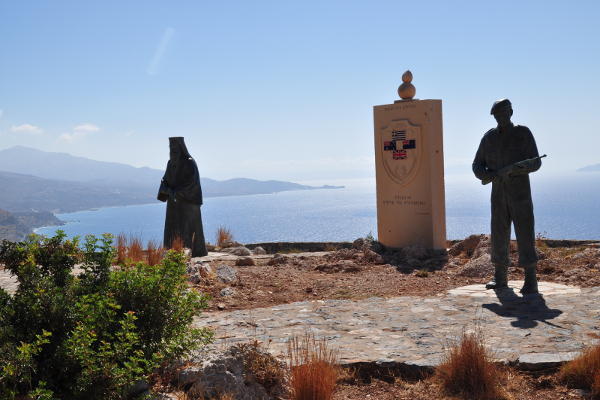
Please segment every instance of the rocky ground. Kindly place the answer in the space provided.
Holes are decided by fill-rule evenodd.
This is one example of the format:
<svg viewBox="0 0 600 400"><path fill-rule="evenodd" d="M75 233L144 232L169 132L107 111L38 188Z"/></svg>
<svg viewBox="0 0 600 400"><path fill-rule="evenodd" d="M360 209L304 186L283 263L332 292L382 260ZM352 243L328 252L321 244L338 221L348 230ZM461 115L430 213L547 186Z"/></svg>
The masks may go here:
<svg viewBox="0 0 600 400"><path fill-rule="evenodd" d="M231 257L214 257L206 262L195 260L199 264L205 265L194 285L199 290L212 295L211 310L222 309L230 310L263 307L299 301L321 299L350 299L355 300L372 297L417 296L430 296L445 292L449 289L471 284L487 282L493 274L489 253L490 242L486 235L469 237L451 247L447 255L429 252L417 247L407 248L399 252L387 252L375 245L371 246L358 240L354 248L328 252L241 256ZM567 247L549 247L544 240L538 240L538 273L540 280L584 287L600 286L600 245L594 244L578 245ZM509 269L509 280L523 280L523 270L517 266L517 244L511 243L511 258L514 264ZM220 267L224 271L226 266L232 269L231 277L225 277L215 274Z"/></svg>
<svg viewBox="0 0 600 400"><path fill-rule="evenodd" d="M467 285L487 282L493 273L489 252L489 236L477 235L453 244L446 254L428 251L418 247L405 248L401 251L387 251L377 244L362 240L355 241L353 248L327 252L302 253L295 251L266 256L260 249L254 253L242 247L225 249L229 255L216 255L200 260L192 260L189 271L194 288L212 296L209 313L215 311L245 310L302 301L336 299L359 300L373 297L426 296L440 295L451 289ZM579 243L548 241L540 239L537 244L539 256L538 273L540 280L582 287L600 287L600 249L598 243ZM420 399L447 398L436 378L424 376L420 379L409 379L401 374L390 376L389 371L376 371L368 379L348 378L341 381L336 390L334 399ZM562 385L557 378L556 369L529 372L509 367L502 367L502 382L507 399L568 399L589 397L589 393ZM509 270L509 280L523 280L523 270L516 265L518 257L516 243L511 243L511 256L513 264Z"/></svg>
<svg viewBox="0 0 600 400"><path fill-rule="evenodd" d="M195 289L211 295L210 307L206 313L252 309L302 301L319 300L358 300L376 297L389 298L403 296L436 296L458 287L487 282L494 271L489 258L489 236L477 235L453 244L446 253L428 251L418 247L411 247L398 251L387 251L376 243L363 240L355 241L353 248L322 252L301 253L293 249L288 253L267 254L259 249L250 250L242 246L224 249L200 259L192 259L188 270L190 285ZM201 356L178 368L169 379L155 376L155 388L162 389L164 399L196 399L188 390L195 386L219 384L241 394L236 398L262 398L264 393L261 385L255 385L256 379L245 372L242 354L247 354L247 350L221 349L221 353L208 358ZM600 287L600 243L561 242L539 239L537 245L539 254L538 275L540 280L582 287ZM429 399L446 398L437 380L427 376L417 379L379 370L366 377L349 375L339 383L334 396L335 400L366 399ZM504 366L502 382L508 399L564 399L589 398L588 394L579 390L566 387L558 382L555 370L528 372ZM511 257L513 264L509 270L509 280L523 280L522 270L518 267L516 245L511 243ZM0 269L0 285L12 290L16 288L15 283L7 272ZM272 398L283 398L280 385L269 389ZM276 361L264 355L261 365L275 365Z"/></svg>

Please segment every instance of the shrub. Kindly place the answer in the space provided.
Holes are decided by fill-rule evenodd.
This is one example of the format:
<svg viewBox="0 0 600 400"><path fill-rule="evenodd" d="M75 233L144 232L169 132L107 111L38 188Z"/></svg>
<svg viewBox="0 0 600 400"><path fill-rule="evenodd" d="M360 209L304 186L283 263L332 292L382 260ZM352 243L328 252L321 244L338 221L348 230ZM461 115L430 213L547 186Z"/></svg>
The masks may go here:
<svg viewBox="0 0 600 400"><path fill-rule="evenodd" d="M500 398L499 385L500 373L492 362L492 357L486 348L481 333L463 333L460 342L448 349L444 361L436 368L436 375L441 381L443 389L451 395L457 395L467 399L479 399L483 400Z"/></svg>
<svg viewBox="0 0 600 400"><path fill-rule="evenodd" d="M0 399L11 399L26 395L33 399L50 400L55 396L63 400L92 399L119 399L126 395L128 389L135 381L144 378L162 363L183 355L212 338L209 331L189 328L193 317L207 306L207 299L196 292L189 291L184 276L186 266L182 254L171 252L154 268L139 262L134 267L121 270L110 270L117 251L112 246L112 236L106 235L99 239L89 235L81 248L77 240L66 240L64 233L60 232L50 239L34 236L21 243L4 242L0 243L0 263L17 276L19 287L13 296L0 289ZM77 278L71 274L75 263L81 263L83 271Z"/></svg>
<svg viewBox="0 0 600 400"><path fill-rule="evenodd" d="M600 398L600 345L596 345L585 349L580 356L562 366L559 373L559 379L564 383L571 387L590 389L594 392L595 391L594 395Z"/></svg>
<svg viewBox="0 0 600 400"><path fill-rule="evenodd" d="M329 349L325 340L317 340L312 334L306 334L303 338L293 337L288 344L288 353L290 373L291 398L294 400L328 400L332 398L339 372L337 352L333 351Z"/></svg>

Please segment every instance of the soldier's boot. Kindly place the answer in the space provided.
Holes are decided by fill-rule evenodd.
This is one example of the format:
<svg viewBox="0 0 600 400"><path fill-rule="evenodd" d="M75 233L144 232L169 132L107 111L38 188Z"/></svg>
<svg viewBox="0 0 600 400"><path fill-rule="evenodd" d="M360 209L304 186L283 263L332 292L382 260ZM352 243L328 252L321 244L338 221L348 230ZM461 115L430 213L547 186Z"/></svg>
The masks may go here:
<svg viewBox="0 0 600 400"><path fill-rule="evenodd" d="M493 280L486 284L486 289L502 289L508 287L507 283L507 276L508 266L496 264L494 264L495 270L494 276Z"/></svg>
<svg viewBox="0 0 600 400"><path fill-rule="evenodd" d="M536 272L537 263L532 263L524 266L525 275L525 279L524 284L520 291L523 294L534 294L538 293L538 285L537 281Z"/></svg>

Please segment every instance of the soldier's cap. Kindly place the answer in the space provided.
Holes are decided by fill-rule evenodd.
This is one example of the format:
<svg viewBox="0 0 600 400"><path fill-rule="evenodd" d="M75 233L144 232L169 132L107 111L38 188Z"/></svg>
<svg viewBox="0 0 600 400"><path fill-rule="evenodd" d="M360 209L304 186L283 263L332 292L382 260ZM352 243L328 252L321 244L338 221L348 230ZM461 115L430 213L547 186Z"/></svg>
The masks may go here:
<svg viewBox="0 0 600 400"><path fill-rule="evenodd" d="M491 109L490 115L491 114L493 114L498 110L504 107L508 107L512 108L512 105L509 99L502 99L495 101Z"/></svg>

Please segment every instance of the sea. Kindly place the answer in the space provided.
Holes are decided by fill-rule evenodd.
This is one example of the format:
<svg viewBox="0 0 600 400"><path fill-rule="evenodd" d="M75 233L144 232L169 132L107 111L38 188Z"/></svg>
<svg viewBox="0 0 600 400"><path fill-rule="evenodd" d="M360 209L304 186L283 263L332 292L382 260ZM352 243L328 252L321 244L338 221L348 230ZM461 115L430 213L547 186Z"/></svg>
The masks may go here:
<svg viewBox="0 0 600 400"><path fill-rule="evenodd" d="M320 189L282 192L271 194L205 198L201 211L206 240L214 243L218 227L225 227L231 231L235 240L245 243L292 241L350 241L370 234L377 238L375 179L361 179L300 182L312 185L343 185L344 189ZM542 237L556 239L587 239L600 240L600 173L580 173L575 174L532 176L531 181L534 204L536 234ZM61 214L56 216L67 223L62 226L36 228L36 234L53 235L58 229L62 230L70 237L106 233L138 236L144 241L162 242L165 213L165 203L158 202L150 204L115 207ZM449 175L445 177L447 235L448 239L462 239L472 234L490 233L490 185L483 186L470 174L460 175Z"/></svg>

